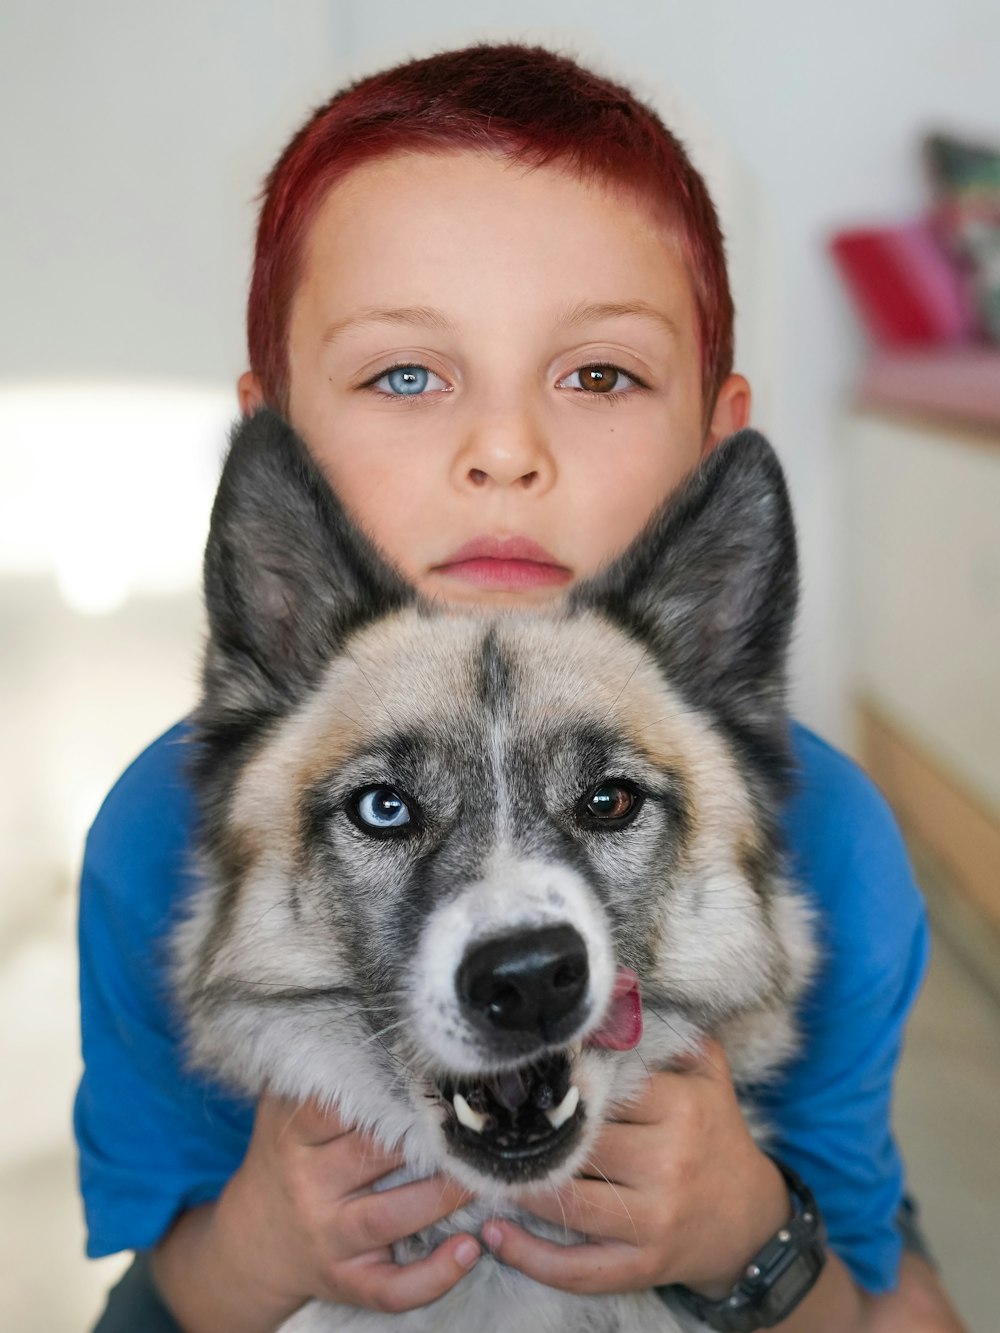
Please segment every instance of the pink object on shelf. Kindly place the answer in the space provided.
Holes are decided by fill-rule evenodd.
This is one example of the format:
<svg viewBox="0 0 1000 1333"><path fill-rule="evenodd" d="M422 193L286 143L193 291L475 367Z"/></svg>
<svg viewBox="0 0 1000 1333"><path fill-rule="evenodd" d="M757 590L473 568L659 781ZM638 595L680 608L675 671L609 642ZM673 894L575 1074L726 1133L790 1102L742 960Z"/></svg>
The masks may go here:
<svg viewBox="0 0 1000 1333"><path fill-rule="evenodd" d="M915 411L1000 429L1000 347L973 346L932 350L884 352L874 357L865 370L860 387L861 406L884 407Z"/></svg>
<svg viewBox="0 0 1000 1333"><path fill-rule="evenodd" d="M893 227L860 229L838 233L830 243L831 252L872 338L882 346L954 344L973 340L977 323L962 277L927 222L915 222Z"/></svg>

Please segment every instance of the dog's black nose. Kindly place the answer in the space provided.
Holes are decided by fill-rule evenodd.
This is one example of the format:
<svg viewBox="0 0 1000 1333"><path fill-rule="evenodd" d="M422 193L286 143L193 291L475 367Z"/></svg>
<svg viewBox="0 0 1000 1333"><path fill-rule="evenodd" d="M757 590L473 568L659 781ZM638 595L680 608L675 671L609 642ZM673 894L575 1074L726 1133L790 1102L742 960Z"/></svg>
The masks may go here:
<svg viewBox="0 0 1000 1333"><path fill-rule="evenodd" d="M467 1017L480 1029L538 1035L548 1041L561 1039L572 1030L581 1014L588 981L588 958L584 940L572 926L562 925L492 938L468 951L459 968L456 980L458 996Z"/></svg>

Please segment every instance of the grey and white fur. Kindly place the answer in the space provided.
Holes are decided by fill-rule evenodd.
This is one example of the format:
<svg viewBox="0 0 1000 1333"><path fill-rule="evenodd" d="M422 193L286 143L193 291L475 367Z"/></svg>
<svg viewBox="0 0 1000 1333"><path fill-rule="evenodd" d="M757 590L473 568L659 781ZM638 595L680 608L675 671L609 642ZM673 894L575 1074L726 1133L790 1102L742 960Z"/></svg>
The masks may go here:
<svg viewBox="0 0 1000 1333"><path fill-rule="evenodd" d="M666 1067L708 1032L722 1040L738 1088L768 1079L796 1049L794 1009L813 968L812 924L803 899L785 874L777 820L791 780L784 663L798 592L794 530L781 468L764 438L747 430L720 445L621 556L545 610L471 614L421 597L351 522L298 437L280 417L264 410L233 428L204 559L209 630L192 772L202 819L197 885L173 940L174 977L192 1066L252 1097L262 1090L337 1106L341 1115L405 1150L407 1169L388 1183L446 1171L477 1193L476 1202L396 1249L401 1263L426 1253L446 1235L506 1215L559 1242L580 1239L520 1211L512 1196L527 1183L560 1185L579 1171L605 1118L640 1091L648 1068ZM311 1302L283 1326L284 1333L378 1330L497 1333L641 1333L695 1327L652 1292L582 1297L540 1285L484 1254L470 1274L435 1304L398 1316ZM637 1049L615 1051L587 1040L602 1027L619 968L638 974L646 1026ZM516 1015L526 974L528 1018Z"/></svg>

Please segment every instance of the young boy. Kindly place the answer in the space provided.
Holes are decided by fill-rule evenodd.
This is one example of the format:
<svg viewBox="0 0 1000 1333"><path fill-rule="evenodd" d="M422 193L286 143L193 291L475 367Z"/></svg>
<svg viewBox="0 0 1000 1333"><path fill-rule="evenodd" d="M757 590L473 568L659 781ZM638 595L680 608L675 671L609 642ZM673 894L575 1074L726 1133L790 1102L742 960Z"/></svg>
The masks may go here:
<svg viewBox="0 0 1000 1333"><path fill-rule="evenodd" d="M358 83L317 111L289 145L266 182L249 308L250 369L238 384L242 412L273 405L294 425L354 517L416 587L449 603L499 607L547 603L621 551L706 451L749 419L750 386L732 371L732 311L718 222L702 181L658 119L627 92L542 49L477 47L403 65ZM485 1247L540 1282L582 1292L682 1284L718 1301L790 1215L786 1183L744 1125L720 1045L710 1042L689 1069L652 1074L643 1100L601 1137L591 1178L555 1196L527 1192L526 1205L589 1236L580 1247L549 1245L508 1222L450 1238L426 1259L403 1268L392 1263L391 1244L457 1209L466 1196L443 1176L376 1193L370 1187L401 1160L330 1114L265 1097L252 1109L187 1074L163 970L162 940L185 889L185 858L195 817L184 771L183 723L139 757L108 798L88 839L80 906L84 1071L75 1114L92 1257L127 1247L147 1253L113 1295L100 1330L175 1328L215 1333L271 1331L311 1297L395 1312L430 1303L460 1281ZM800 782L785 819L791 865L823 912L826 962L803 1016L804 1053L767 1099L777 1151L814 1190L829 1231L829 1257L819 1282L779 1326L783 1330L956 1330L929 1268L908 1257L898 1289L902 1171L889 1128L890 1089L904 1022L926 962L926 923L897 834L880 800L854 767L802 728L794 730Z"/></svg>

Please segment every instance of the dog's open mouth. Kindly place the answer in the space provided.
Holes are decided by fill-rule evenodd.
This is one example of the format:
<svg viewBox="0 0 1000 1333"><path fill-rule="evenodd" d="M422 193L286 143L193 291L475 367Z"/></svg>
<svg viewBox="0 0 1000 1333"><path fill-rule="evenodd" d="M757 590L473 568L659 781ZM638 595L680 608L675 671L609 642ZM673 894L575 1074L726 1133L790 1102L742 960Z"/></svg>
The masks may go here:
<svg viewBox="0 0 1000 1333"><path fill-rule="evenodd" d="M579 1132L584 1113L577 1087L571 1083L569 1058L557 1052L523 1067L478 1078L465 1077L440 1082L436 1089L449 1108L444 1127L451 1149L484 1172L511 1181L537 1178L549 1172L568 1154Z"/></svg>

